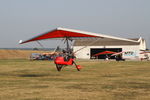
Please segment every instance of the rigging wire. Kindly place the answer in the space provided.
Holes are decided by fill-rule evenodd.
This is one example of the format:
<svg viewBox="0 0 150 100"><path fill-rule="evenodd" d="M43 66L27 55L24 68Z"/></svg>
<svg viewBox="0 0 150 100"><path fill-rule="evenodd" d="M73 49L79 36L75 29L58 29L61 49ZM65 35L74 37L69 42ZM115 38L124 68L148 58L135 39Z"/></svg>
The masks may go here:
<svg viewBox="0 0 150 100"><path fill-rule="evenodd" d="M45 47L38 41L36 41L41 47L45 49Z"/></svg>

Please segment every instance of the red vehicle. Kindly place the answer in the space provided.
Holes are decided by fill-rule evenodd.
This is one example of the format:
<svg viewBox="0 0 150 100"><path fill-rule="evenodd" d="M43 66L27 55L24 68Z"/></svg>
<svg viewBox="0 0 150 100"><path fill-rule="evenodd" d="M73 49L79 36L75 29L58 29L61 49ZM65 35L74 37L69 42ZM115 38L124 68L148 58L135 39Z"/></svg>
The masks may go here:
<svg viewBox="0 0 150 100"><path fill-rule="evenodd" d="M70 48L69 43L76 39L94 38L96 39L94 40L101 38L110 38L110 37L110 36L94 33L77 30L64 28L58 28L56 29L55 29L51 31L47 32L43 34L41 34L37 36L32 38L25 41L20 40L19 43L21 44L29 42L35 41L39 42L39 40L52 39L50 38L60 39L64 40L66 44L66 52L67 52L65 57L58 56L54 61L54 62L56 65L57 70L60 71L61 71L62 67L64 66L71 65L75 65L75 66L79 72L79 69L80 71L81 66L76 64L75 61L75 60L72 55L73 55L73 53ZM122 40L121 38L113 37L111 37L113 39L118 39ZM81 47L79 50L76 51L78 51L82 49Z"/></svg>
<svg viewBox="0 0 150 100"><path fill-rule="evenodd" d="M54 61L56 65L57 70L60 71L61 71L61 70L63 66L72 65L74 64L75 65L77 70L80 71L81 67L80 65L76 65L75 61L74 60L76 59L72 58L71 58L67 61L65 61L64 57L56 57L56 59Z"/></svg>

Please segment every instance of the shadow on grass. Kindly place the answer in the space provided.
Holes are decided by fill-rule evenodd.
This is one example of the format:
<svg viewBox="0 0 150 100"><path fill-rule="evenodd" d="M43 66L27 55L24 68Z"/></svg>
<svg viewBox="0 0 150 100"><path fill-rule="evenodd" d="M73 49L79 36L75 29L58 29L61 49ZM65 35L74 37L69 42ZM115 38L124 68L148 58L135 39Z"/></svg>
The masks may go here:
<svg viewBox="0 0 150 100"><path fill-rule="evenodd" d="M12 76L23 77L40 77L51 76L48 74L32 74L28 73L24 74L20 74L8 73L0 73L1 78L3 76L10 76L14 77Z"/></svg>
<svg viewBox="0 0 150 100"><path fill-rule="evenodd" d="M60 74L58 73L37 73L33 72L35 73L22 73L21 75L21 73L16 76L23 77L49 77L60 76Z"/></svg>
<svg viewBox="0 0 150 100"><path fill-rule="evenodd" d="M21 75L17 75L20 77L39 77L50 76L47 74L25 74Z"/></svg>

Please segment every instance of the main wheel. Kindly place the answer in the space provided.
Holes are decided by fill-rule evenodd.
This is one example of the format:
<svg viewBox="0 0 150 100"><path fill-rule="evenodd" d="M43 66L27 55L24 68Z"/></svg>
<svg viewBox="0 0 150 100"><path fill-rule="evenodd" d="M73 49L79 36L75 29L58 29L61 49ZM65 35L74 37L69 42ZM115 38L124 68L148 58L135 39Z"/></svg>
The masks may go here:
<svg viewBox="0 0 150 100"><path fill-rule="evenodd" d="M61 70L63 66L64 65L58 64L56 64L57 71L61 71Z"/></svg>
<svg viewBox="0 0 150 100"><path fill-rule="evenodd" d="M82 66L78 65L73 61L73 63L75 66L78 72L79 70L80 72L81 67Z"/></svg>
<svg viewBox="0 0 150 100"><path fill-rule="evenodd" d="M76 65L77 72L78 70L79 72L81 68L80 65Z"/></svg>

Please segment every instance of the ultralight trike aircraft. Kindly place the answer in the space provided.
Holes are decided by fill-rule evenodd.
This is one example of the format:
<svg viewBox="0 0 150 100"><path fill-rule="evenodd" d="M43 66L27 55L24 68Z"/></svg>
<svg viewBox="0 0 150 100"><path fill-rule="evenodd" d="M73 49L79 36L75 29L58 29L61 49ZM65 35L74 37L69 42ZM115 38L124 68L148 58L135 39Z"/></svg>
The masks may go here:
<svg viewBox="0 0 150 100"><path fill-rule="evenodd" d="M81 67L81 66L76 64L75 61L74 53L71 48L69 44L69 40L70 41L77 39L93 38L99 39L100 38L106 38L117 39L122 40L122 38L114 37L106 35L99 34L95 33L87 32L78 30L63 28L57 28L53 30L39 35L25 41L20 40L19 43L22 44L29 42L42 40L54 38L55 39L64 39L66 44L66 50L62 53L66 54L63 56L59 56L54 59L54 63L56 64L56 67L58 71L62 71L61 70L63 66L72 65L74 64L77 70L80 71ZM82 49L81 47L80 49ZM77 51L79 51L78 49Z"/></svg>

